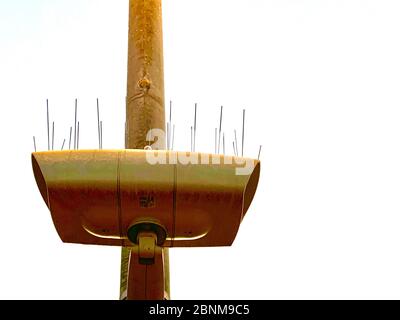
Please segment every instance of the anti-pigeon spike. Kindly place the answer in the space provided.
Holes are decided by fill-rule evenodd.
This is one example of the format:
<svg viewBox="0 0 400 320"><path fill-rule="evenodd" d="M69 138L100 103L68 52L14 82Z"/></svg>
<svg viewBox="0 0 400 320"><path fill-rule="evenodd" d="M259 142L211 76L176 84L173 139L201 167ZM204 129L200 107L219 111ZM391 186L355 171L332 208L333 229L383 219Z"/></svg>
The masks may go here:
<svg viewBox="0 0 400 320"><path fill-rule="evenodd" d="M36 140L35 136L33 136L34 148L35 152L37 152L36 144Z"/></svg>
<svg viewBox="0 0 400 320"><path fill-rule="evenodd" d="M236 156L239 156L238 147L237 136L237 132L238 131L234 130L235 144L235 149L236 147L235 152Z"/></svg>
<svg viewBox="0 0 400 320"><path fill-rule="evenodd" d="M196 139L197 123L197 103L195 103L195 107L194 120L193 142L193 152L197 151L196 150Z"/></svg>
<svg viewBox="0 0 400 320"><path fill-rule="evenodd" d="M100 121L100 148L102 151L103 147L103 121Z"/></svg>
<svg viewBox="0 0 400 320"><path fill-rule="evenodd" d="M172 137L172 141L171 150L174 150L174 146L175 134L175 123L173 126Z"/></svg>
<svg viewBox="0 0 400 320"><path fill-rule="evenodd" d="M77 133L77 150L79 150L79 145L80 131L80 123L78 120Z"/></svg>
<svg viewBox="0 0 400 320"><path fill-rule="evenodd" d="M99 149L101 149L101 140L100 123L100 115L99 104L99 100L97 97L97 117L98 133L98 137Z"/></svg>
<svg viewBox="0 0 400 320"><path fill-rule="evenodd" d="M69 150L71 150L72 135L72 126L70 127L69 140Z"/></svg>
<svg viewBox="0 0 400 320"><path fill-rule="evenodd" d="M220 117L219 127L218 144L218 148L217 152L219 155L220 151L220 147L221 137L222 126L223 110L223 106L221 106Z"/></svg>
<svg viewBox="0 0 400 320"><path fill-rule="evenodd" d="M55 128L55 124L53 120L52 125L52 145L51 150L55 151L54 150L54 142Z"/></svg>

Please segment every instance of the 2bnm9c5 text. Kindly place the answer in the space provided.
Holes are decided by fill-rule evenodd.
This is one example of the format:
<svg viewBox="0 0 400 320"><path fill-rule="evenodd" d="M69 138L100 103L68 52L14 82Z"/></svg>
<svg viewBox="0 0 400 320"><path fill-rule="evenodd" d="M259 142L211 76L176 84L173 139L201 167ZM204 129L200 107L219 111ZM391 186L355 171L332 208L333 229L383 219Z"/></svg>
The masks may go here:
<svg viewBox="0 0 400 320"><path fill-rule="evenodd" d="M250 311L249 305L194 305L193 315L249 315Z"/></svg>

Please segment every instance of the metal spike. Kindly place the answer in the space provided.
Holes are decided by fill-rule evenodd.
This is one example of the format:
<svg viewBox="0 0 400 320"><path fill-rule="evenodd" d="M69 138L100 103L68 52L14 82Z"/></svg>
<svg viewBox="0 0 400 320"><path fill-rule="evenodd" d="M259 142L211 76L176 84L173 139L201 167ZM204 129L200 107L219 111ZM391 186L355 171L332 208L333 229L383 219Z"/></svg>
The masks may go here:
<svg viewBox="0 0 400 320"><path fill-rule="evenodd" d="M260 158L262 149L262 145L260 145L258 156L258 161Z"/></svg>
<svg viewBox="0 0 400 320"><path fill-rule="evenodd" d="M36 140L35 136L33 136L34 148L35 152L37 152L36 144Z"/></svg>
<svg viewBox="0 0 400 320"><path fill-rule="evenodd" d="M79 150L79 146L80 130L80 123L78 120L77 133L77 142L76 149Z"/></svg>
<svg viewBox="0 0 400 320"><path fill-rule="evenodd" d="M223 153L225 156L225 133L223 133Z"/></svg>
<svg viewBox="0 0 400 320"><path fill-rule="evenodd" d="M170 122L168 122L167 125L167 150L171 149L170 148Z"/></svg>
<svg viewBox="0 0 400 320"><path fill-rule="evenodd" d="M193 140L193 152L197 151L196 150L196 140L197 124L197 103L195 103L195 108L194 123Z"/></svg>
<svg viewBox="0 0 400 320"><path fill-rule="evenodd" d="M52 148L51 148L54 152L54 140L55 128L55 124L53 120L52 125Z"/></svg>
<svg viewBox="0 0 400 320"><path fill-rule="evenodd" d="M72 126L70 127L69 142L69 150L71 150L72 135Z"/></svg>
<svg viewBox="0 0 400 320"><path fill-rule="evenodd" d="M61 149L62 152L64 149L65 144L66 140L67 139L64 139Z"/></svg>
<svg viewBox="0 0 400 320"><path fill-rule="evenodd" d="M220 149L221 135L222 126L223 110L223 106L221 106L220 119L219 129L218 142L218 154L220 153Z"/></svg>
<svg viewBox="0 0 400 320"><path fill-rule="evenodd" d="M174 145L175 131L175 125L173 125L172 138L172 143L171 150L174 150Z"/></svg>
<svg viewBox="0 0 400 320"><path fill-rule="evenodd" d="M98 128L98 137L99 149L101 149L101 138L100 134L101 136L100 129L100 115L99 104L99 100L97 97L97 112Z"/></svg>
<svg viewBox="0 0 400 320"><path fill-rule="evenodd" d="M103 121L100 121L100 139L101 143L100 146L101 146L100 148L102 151L103 147Z"/></svg>
<svg viewBox="0 0 400 320"><path fill-rule="evenodd" d="M238 147L237 136L237 132L238 131L234 130L235 141L235 145L236 149L235 152L236 156L239 156Z"/></svg>

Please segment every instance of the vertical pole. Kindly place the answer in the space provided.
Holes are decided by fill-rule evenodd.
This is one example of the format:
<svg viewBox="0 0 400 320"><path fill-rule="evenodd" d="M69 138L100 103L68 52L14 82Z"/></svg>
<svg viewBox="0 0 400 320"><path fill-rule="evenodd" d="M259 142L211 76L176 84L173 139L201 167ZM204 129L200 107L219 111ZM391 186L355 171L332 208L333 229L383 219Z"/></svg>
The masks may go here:
<svg viewBox="0 0 400 320"><path fill-rule="evenodd" d="M164 81L162 19L162 9L161 0L129 0L129 27L128 60L127 94L126 101L126 135L125 140L127 149L143 149L147 145L146 140L147 133L152 129L161 129L165 131ZM120 294L122 299L126 297L130 248L123 248L121 256L121 275ZM165 290L169 298L169 262L168 249L164 249ZM164 149L166 141L162 141Z"/></svg>
<svg viewBox="0 0 400 320"><path fill-rule="evenodd" d="M130 0L129 40L128 49L128 79L126 108L127 132L127 148L134 149L143 149L146 145L146 136L149 130L154 129L161 129L165 131L164 82L163 51L162 20L161 0Z"/></svg>

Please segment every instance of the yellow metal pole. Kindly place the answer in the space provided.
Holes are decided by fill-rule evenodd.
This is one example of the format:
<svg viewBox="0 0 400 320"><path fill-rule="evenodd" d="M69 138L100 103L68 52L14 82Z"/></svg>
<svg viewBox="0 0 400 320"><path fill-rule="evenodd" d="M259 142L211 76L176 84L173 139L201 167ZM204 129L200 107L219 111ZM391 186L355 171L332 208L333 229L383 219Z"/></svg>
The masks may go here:
<svg viewBox="0 0 400 320"><path fill-rule="evenodd" d="M162 0L129 0L129 28L128 61L127 95L126 100L126 149L143 149L147 144L146 137L150 129L161 129L165 131L164 77L163 46L162 17ZM130 248L123 248L121 256L121 273L120 294L121 300L126 297ZM169 258L168 249L164 249L165 289L169 298ZM165 149L165 141L161 141L161 142Z"/></svg>

